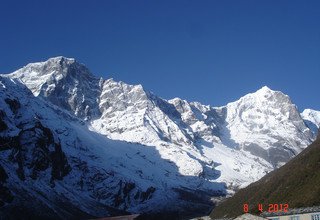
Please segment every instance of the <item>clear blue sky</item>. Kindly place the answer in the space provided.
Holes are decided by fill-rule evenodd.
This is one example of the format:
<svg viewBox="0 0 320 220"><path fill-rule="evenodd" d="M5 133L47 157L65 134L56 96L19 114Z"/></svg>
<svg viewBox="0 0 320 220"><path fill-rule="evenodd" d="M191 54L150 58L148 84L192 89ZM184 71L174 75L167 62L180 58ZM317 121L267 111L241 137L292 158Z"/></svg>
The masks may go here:
<svg viewBox="0 0 320 220"><path fill-rule="evenodd" d="M223 105L259 88L266 85L275 90L280 90L289 95L299 108L312 108L320 110L319 88L320 84L320 1L300 0L236 0L232 1L224 0L196 1L114 0L88 0L68 1L54 0L28 1L0 0L0 72L8 73L30 62L41 61L51 57L61 55L75 58L86 65L96 75L123 81L132 84L141 84L147 89L164 98L180 97L192 101L197 101L215 106Z"/></svg>

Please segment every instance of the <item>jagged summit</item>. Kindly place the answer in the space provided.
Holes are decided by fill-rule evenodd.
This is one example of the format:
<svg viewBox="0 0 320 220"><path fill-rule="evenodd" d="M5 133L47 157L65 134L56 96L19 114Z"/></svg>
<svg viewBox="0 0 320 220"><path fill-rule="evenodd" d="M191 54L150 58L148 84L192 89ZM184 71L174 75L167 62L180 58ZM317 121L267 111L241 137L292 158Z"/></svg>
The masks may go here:
<svg viewBox="0 0 320 220"><path fill-rule="evenodd" d="M299 112L296 106L290 99L290 97L279 91L274 91L265 86L253 93L250 93L242 97L237 101L230 103L225 106L227 127L233 140L236 144L235 145L254 154L264 158L272 163L276 167L280 166L293 156L299 153L308 143L316 137L310 129L306 129L306 125ZM286 134L286 138L281 134Z"/></svg>
<svg viewBox="0 0 320 220"><path fill-rule="evenodd" d="M56 57L52 57L47 60L48 61L58 61L58 62L62 61L73 62L78 62L74 59L76 58L70 58L63 56L58 56Z"/></svg>
<svg viewBox="0 0 320 220"><path fill-rule="evenodd" d="M263 86L263 87L259 89L255 92L254 93L250 93L243 97L253 97L258 101L266 100L267 99L273 101L273 100L281 102L289 102L291 103L289 96L280 91L277 91L273 90L267 86Z"/></svg>
<svg viewBox="0 0 320 220"><path fill-rule="evenodd" d="M63 56L56 56L58 57L53 57L48 59L48 60L40 62L32 63L31 63L27 65L44 64L49 63L55 65L53 64L57 64L62 65L63 63L68 64L77 63L79 64L76 60L75 58L70 58Z"/></svg>
<svg viewBox="0 0 320 220"><path fill-rule="evenodd" d="M79 63L74 59L61 56L57 57L51 58L46 61L42 62L31 63L20 69L10 74L4 75L3 76L19 80L29 88L35 96L40 96L45 97L54 104L65 109L72 111L75 115L83 118L87 118L99 115L97 99L100 94L99 79L93 75L85 65Z"/></svg>
<svg viewBox="0 0 320 220"><path fill-rule="evenodd" d="M55 64L53 63L58 64L62 64L64 62L69 64L76 63L80 64L75 58L71 58L63 56L55 56L57 57L53 57L46 59L48 60L37 62L27 64L27 66L36 65L42 65L48 63Z"/></svg>
<svg viewBox="0 0 320 220"><path fill-rule="evenodd" d="M45 61L36 62L27 64L27 65L16 71L14 73L21 71L19 70L23 70L25 71L29 69L38 70L42 69L43 68L55 67L56 68L60 66L67 65L71 65L75 63L79 65L84 65L79 63L73 58L69 58L62 56L56 56L58 57L53 57L48 59Z"/></svg>
<svg viewBox="0 0 320 220"><path fill-rule="evenodd" d="M55 78L59 77L57 76L64 77L68 74L74 74L76 73L80 75L85 75L89 77L93 77L93 76L90 72L86 66L78 62L73 58L69 58L61 56L57 56L59 57L54 57L42 62L39 62L31 63L18 70L11 74L13 77L20 78L25 78L37 76L43 76L45 75L49 77L51 76Z"/></svg>
<svg viewBox="0 0 320 220"><path fill-rule="evenodd" d="M258 91L261 91L259 90L267 92L273 91L275 90L273 90L269 87L265 85L266 86L261 87Z"/></svg>
<svg viewBox="0 0 320 220"><path fill-rule="evenodd" d="M267 86L263 86L263 87L254 92L246 94L239 99L235 101L229 103L225 106L219 107L222 108L233 106L235 107L244 104L244 107L247 108L255 107L263 109L266 107L274 107L278 108L284 105L293 105L293 104L289 96L280 91L276 91L271 89Z"/></svg>

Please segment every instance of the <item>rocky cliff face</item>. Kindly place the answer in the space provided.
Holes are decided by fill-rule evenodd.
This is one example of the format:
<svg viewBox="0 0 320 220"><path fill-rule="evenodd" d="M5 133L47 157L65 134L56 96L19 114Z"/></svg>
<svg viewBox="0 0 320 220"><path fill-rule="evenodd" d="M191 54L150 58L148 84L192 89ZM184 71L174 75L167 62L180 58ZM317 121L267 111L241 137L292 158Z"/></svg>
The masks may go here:
<svg viewBox="0 0 320 220"><path fill-rule="evenodd" d="M179 99L165 100L144 89L141 85L130 85L110 79L98 79L83 65L70 58L56 57L44 62L29 64L16 72L0 76L0 182L5 196L0 201L3 206L0 212L6 214L18 207L33 208L23 201L33 198L37 207L46 211L43 216L58 218L77 216L104 216L132 212L157 212L161 210L172 211L184 213L192 207L196 210L206 212L211 209L211 198L225 195L258 179L275 168L280 166L296 155L315 139L316 133L306 121L306 117L301 117L296 107L286 95L265 87L234 102L221 107L213 107Z"/></svg>

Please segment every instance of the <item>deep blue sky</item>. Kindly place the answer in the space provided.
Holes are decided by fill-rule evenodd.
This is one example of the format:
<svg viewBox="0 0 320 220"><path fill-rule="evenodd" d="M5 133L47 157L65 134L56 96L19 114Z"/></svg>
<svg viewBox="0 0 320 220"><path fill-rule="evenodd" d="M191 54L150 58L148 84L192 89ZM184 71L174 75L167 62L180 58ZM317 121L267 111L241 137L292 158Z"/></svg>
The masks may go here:
<svg viewBox="0 0 320 220"><path fill-rule="evenodd" d="M0 5L0 72L8 73L30 62L41 61L54 56L62 55L75 58L86 65L96 75L123 81L132 84L141 84L147 89L164 98L180 97L192 101L197 101L215 106L223 105L265 85L288 94L301 110L306 107L320 110L319 94L320 76L320 1L296 0L280 0L188 1L122 0L108 1L88 0L69 1L53 0L25 1L1 0Z"/></svg>

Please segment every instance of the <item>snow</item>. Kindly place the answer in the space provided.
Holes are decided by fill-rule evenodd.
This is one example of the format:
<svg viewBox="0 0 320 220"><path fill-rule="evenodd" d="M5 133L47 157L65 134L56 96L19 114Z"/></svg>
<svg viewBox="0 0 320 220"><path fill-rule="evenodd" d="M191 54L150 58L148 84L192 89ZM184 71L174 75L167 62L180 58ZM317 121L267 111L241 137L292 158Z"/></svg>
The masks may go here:
<svg viewBox="0 0 320 220"><path fill-rule="evenodd" d="M301 114L301 116L304 120L307 125L314 133L316 136L318 133L318 132L320 125L320 111L318 111L310 109L305 109Z"/></svg>
<svg viewBox="0 0 320 220"><path fill-rule="evenodd" d="M229 130L229 139L234 141L234 145L242 149L246 149L253 144L259 146L258 150L268 151L272 148L277 147L287 147L293 150L297 154L303 149L310 144L310 140L314 138L310 130L305 126L304 122L299 113L296 106L292 103L289 97L281 92L277 91L273 91L267 87L263 87L263 88L254 93L249 94L241 98L237 101L228 104L221 108L226 111L226 134ZM283 161L271 161L277 166ZM286 155L283 160L287 160Z"/></svg>
<svg viewBox="0 0 320 220"><path fill-rule="evenodd" d="M320 122L320 111L306 110L300 115L297 109L288 96L281 92L272 90L266 86L222 107L213 107L196 102L190 102L177 98L170 100L164 100L147 91L140 85L129 85L123 82L117 82L112 79L105 80L96 78L86 67L69 58L57 57L44 62L30 64L8 75L0 75L1 106L7 106L3 100L8 96L17 98L26 109L19 121L27 121L37 117L46 126L55 132L55 138L60 140L64 150L74 168L81 162L85 162L89 172L76 168L57 186L77 205L81 199L97 201L96 193L103 197L100 202L112 206L112 201L100 195L116 193L119 189L119 181L133 182L137 185L133 192L146 191L151 185L157 189L154 197L149 201L142 204L136 201L125 201L129 211L136 211L166 204L177 199L174 188L182 188L233 193L235 188L244 187L285 163L300 152L315 139L314 131L305 122L309 121L319 128ZM91 191L80 191L78 181L82 178L88 179L88 186L95 185ZM12 119L9 125L11 132L4 135L15 135L18 131ZM36 190L47 192L45 186L45 177ZM96 173L104 176L103 180L90 182ZM4 108L9 119L14 117L8 107ZM84 205L83 209L90 211L90 207ZM107 173L113 173L112 179ZM11 169L7 164L6 169Z"/></svg>

